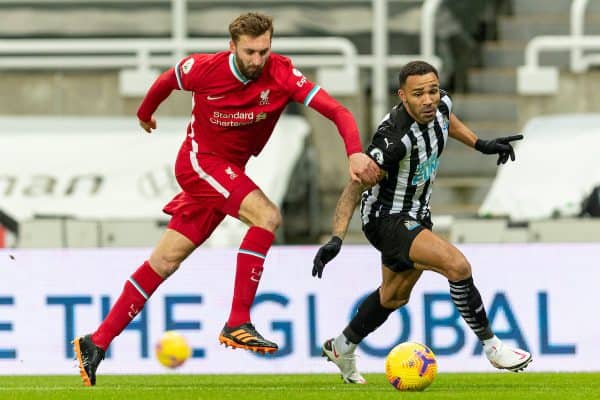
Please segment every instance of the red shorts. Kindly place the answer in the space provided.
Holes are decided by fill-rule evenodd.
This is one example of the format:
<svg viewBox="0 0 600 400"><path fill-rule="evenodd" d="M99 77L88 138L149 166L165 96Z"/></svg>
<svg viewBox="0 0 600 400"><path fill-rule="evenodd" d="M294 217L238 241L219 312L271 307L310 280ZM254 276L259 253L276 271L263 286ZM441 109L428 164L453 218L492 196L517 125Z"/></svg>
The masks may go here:
<svg viewBox="0 0 600 400"><path fill-rule="evenodd" d="M241 203L246 196L258 187L250 178L246 176L243 169L219 157L207 154L200 154L190 157L191 153L182 149L178 157L175 168L176 178L183 191L178 194L164 207L163 211L172 216L167 227L180 233L197 245L202 244L227 215L238 218Z"/></svg>

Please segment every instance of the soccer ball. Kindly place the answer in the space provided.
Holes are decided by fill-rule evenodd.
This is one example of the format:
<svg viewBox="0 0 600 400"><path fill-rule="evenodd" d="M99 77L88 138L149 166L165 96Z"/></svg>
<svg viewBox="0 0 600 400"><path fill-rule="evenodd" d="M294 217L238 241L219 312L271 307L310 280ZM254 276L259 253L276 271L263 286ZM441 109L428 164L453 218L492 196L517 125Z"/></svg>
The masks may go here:
<svg viewBox="0 0 600 400"><path fill-rule="evenodd" d="M437 373L437 362L434 354L428 347L422 344L414 342L405 342L394 347L387 356L385 366L386 376L388 380L397 390L404 391L421 391L427 388L433 381Z"/></svg>
<svg viewBox="0 0 600 400"><path fill-rule="evenodd" d="M184 336L175 331L166 331L155 346L155 353L158 360L163 366L170 368L176 368L180 366L191 356L192 350Z"/></svg>

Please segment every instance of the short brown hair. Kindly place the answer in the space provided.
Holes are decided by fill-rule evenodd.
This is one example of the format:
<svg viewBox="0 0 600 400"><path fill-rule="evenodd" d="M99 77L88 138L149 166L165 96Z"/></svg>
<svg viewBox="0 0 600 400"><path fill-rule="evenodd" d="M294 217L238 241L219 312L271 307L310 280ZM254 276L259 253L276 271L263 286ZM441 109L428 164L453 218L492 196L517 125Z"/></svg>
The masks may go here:
<svg viewBox="0 0 600 400"><path fill-rule="evenodd" d="M272 17L258 12L251 12L240 15L228 25L231 38L236 43L241 35L247 35L253 37L257 37L262 35L267 32L270 32L271 36L273 35L273 22Z"/></svg>
<svg viewBox="0 0 600 400"><path fill-rule="evenodd" d="M439 80L438 72L434 66L424 61L416 60L418 61L412 61L404 65L401 69L399 73L399 87L403 87L408 77L414 75L425 75L433 72Z"/></svg>

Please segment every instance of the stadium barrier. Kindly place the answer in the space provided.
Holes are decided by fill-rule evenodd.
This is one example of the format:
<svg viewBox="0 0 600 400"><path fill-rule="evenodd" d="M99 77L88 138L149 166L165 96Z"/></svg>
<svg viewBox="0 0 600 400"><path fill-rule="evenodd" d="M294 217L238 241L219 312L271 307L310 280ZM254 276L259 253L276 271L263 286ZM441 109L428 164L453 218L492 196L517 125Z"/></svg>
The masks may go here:
<svg viewBox="0 0 600 400"><path fill-rule="evenodd" d="M600 144L600 114L596 113L586 114L565 114L538 116L530 120L523 129L524 140L518 142L515 147L516 162L501 165L490 189L478 212L480 217L507 217L514 221L528 221L555 218L576 217L581 213L583 201L600 181L600 172L596 152L592 150ZM568 154L568 163L563 163L557 169L557 161L562 159Z"/></svg>
<svg viewBox="0 0 600 400"><path fill-rule="evenodd" d="M513 223L506 219L470 219L454 218L449 227L449 238L451 242L458 243L523 243L532 242L555 243L577 242L581 243L590 242L600 242L600 218L566 218L542 220Z"/></svg>
<svg viewBox="0 0 600 400"><path fill-rule="evenodd" d="M183 264L178 272L161 286L133 322L114 342L100 369L99 374L165 373L164 368L154 359L153 346L164 330L177 330L185 335L193 348L193 357L179 370L183 373L289 373L336 372L335 367L320 356L320 345L325 339L337 335L349 320L361 299L376 288L380 279L379 255L369 246L345 246L338 257L326 268L322 281L312 278L310 272L316 246L273 247L267 259L258 295L252 310L253 320L260 332L280 344L280 351L269 358L219 346L217 338L230 308L236 252L232 249L199 249ZM530 350L534 356L530 371L600 371L599 325L593 322L594 295L600 274L596 264L600 256L600 244L553 244L459 245L474 267L474 275L494 330L508 343ZM0 264L3 274L0 296L0 374L71 374L77 379L70 340L76 335L93 331L116 299L130 273L148 256L150 249L68 249L36 250L0 250ZM364 372L383 372L385 355L397 342L418 341L427 344L437 354L440 372L477 371L495 371L482 354L481 347L452 304L445 278L427 271L415 287L409 304L391 315L386 323L360 345L358 366Z"/></svg>
<svg viewBox="0 0 600 400"><path fill-rule="evenodd" d="M229 38L213 39L189 39L187 25L187 0L171 0L171 39L165 39L52 39L46 40L0 39L0 69L97 69L120 68L119 89L124 96L141 96L158 74L157 67L171 67L185 54L191 52L219 51L227 48ZM388 54L389 31L388 26L388 0L372 0L373 28L373 55L358 55L355 46L347 39L342 37L298 38L275 37L273 41L273 50L286 52L298 67L309 66L317 68L317 81L332 94L342 94L355 93L358 89L358 66L373 70L373 81L372 127L376 127L387 110L388 67L400 67L413 59L422 59L430 62L441 69L443 60L435 54L435 18L443 0L423 0L419 17L420 32L419 39L419 54ZM322 55L330 52L343 54L339 56ZM295 56L288 52L301 52Z"/></svg>
<svg viewBox="0 0 600 400"><path fill-rule="evenodd" d="M539 59L540 53L544 51L569 51L570 57L570 71L577 73L585 72L592 66L600 65L600 55L598 51L600 47L600 35L585 35L584 30L586 10L589 0L572 0L570 11L570 35L542 35L535 37L528 42L525 51L525 63L517 69L517 92L522 95L549 95L557 93L559 89L559 68L554 66L541 66Z"/></svg>
<svg viewBox="0 0 600 400"><path fill-rule="evenodd" d="M103 118L1 117L0 152L3 168L0 174L0 203L3 212L24 223L17 246L32 247L67 247L71 242L83 246L149 246L154 244L161 228L156 226L158 221L166 221L168 216L160 210L180 190L174 178L173 167L178 149L185 136L187 118L159 118L159 129L150 136L146 135L132 118ZM249 161L246 172L263 190L276 205L282 205L296 163L305 149L305 144L310 128L303 116L282 115L273 134L260 156ZM206 244L210 246L237 246L246 231L244 223L228 217ZM146 224L145 235L131 238L119 227L128 222L131 228ZM97 242L93 243L93 229L83 221L102 222L96 232Z"/></svg>

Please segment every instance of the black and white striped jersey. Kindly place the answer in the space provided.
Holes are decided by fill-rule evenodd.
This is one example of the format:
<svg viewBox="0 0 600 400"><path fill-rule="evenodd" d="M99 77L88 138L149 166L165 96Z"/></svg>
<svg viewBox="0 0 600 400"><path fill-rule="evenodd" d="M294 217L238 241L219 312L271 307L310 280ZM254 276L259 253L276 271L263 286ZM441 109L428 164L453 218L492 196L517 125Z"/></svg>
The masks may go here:
<svg viewBox="0 0 600 400"><path fill-rule="evenodd" d="M408 113L401 103L393 108L385 117L378 128L366 153L386 172L386 176L377 184L362 194L361 211L363 225L378 217L392 214L405 215L420 221L430 215L429 204L433 185L439 165L439 158L447 142L450 114L452 110L452 100L445 92L441 91L441 100L434 120L426 125L417 123Z"/></svg>

